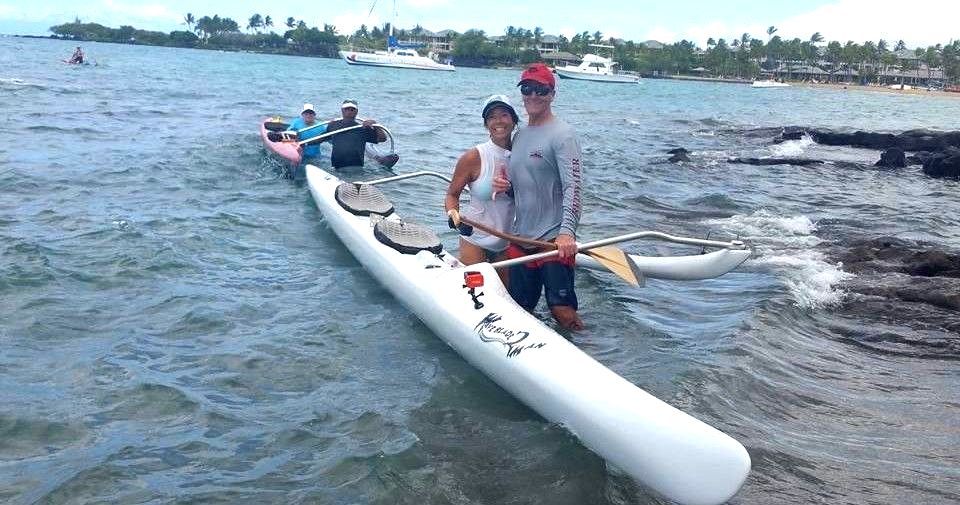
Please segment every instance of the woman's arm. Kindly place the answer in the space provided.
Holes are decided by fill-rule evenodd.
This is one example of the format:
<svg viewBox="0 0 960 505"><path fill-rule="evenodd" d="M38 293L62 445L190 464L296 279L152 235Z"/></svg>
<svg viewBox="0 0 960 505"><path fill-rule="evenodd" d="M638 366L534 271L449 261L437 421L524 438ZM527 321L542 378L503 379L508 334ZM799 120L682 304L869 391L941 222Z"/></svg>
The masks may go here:
<svg viewBox="0 0 960 505"><path fill-rule="evenodd" d="M479 151L475 148L471 148L462 154L457 163L450 183L445 196L444 211L459 210L459 201L461 193L467 184L476 180L479 175L481 164Z"/></svg>

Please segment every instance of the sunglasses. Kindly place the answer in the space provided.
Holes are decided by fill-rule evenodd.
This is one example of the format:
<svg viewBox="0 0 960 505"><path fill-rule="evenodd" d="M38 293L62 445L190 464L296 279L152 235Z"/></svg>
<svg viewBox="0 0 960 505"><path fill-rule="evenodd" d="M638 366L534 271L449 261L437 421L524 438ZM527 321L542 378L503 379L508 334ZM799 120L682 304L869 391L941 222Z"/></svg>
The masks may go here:
<svg viewBox="0 0 960 505"><path fill-rule="evenodd" d="M545 96L552 92L553 88L549 86L537 83L538 84L533 84L525 83L520 86L520 90L523 96L528 96L534 93L538 96Z"/></svg>

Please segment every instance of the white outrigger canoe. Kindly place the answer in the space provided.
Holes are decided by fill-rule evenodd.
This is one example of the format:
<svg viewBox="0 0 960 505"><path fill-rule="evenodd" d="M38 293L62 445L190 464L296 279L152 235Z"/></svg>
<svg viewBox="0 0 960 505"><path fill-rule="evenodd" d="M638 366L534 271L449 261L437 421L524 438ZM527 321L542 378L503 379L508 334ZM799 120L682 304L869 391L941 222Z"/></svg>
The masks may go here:
<svg viewBox="0 0 960 505"><path fill-rule="evenodd" d="M426 228L402 221L372 184L348 183L310 164L305 170L309 189L328 226L373 277L466 360L543 417L568 429L587 447L660 495L685 505L713 505L725 502L737 492L749 473L751 462L745 447L731 437L660 400L605 367L513 302L490 263L463 266L452 254L442 250L438 237ZM406 233L427 248L418 252L405 248ZM482 275L482 287L475 283Z"/></svg>

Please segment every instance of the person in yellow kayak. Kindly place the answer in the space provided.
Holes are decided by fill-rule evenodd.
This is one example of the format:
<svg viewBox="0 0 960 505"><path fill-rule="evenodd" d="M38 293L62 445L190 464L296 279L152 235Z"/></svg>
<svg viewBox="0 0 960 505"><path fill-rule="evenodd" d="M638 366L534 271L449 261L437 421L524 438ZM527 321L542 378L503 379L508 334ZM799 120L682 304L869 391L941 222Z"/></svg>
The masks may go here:
<svg viewBox="0 0 960 505"><path fill-rule="evenodd" d="M444 205L452 227L456 228L460 223L460 197L465 187L469 189L470 201L463 213L464 217L499 231L510 231L514 220L514 202L512 197L505 193L494 193L492 181L495 176L505 174L509 159L513 133L519 122L519 117L506 95L493 95L485 100L481 108L481 116L489 135L489 140L465 151L459 158L446 193ZM504 259L508 244L505 240L477 229L469 236L460 235L459 250L460 261L467 265ZM506 285L508 275L502 268L500 274Z"/></svg>

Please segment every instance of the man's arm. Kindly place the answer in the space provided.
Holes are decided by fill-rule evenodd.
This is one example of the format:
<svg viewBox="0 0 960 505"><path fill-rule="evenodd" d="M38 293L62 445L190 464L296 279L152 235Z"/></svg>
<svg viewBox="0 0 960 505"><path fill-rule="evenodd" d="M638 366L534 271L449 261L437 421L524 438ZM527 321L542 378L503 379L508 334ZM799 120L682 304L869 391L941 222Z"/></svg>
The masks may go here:
<svg viewBox="0 0 960 505"><path fill-rule="evenodd" d="M367 136L366 141L372 143L378 143L383 142L387 140L385 130L381 128L375 128L376 121L372 119L367 119L362 122L363 126L371 130Z"/></svg>
<svg viewBox="0 0 960 505"><path fill-rule="evenodd" d="M582 180L581 149L579 141L572 128L565 131L556 146L557 163L560 177L563 197L562 202L562 219L559 233L569 235L575 238L581 215L582 203Z"/></svg>

